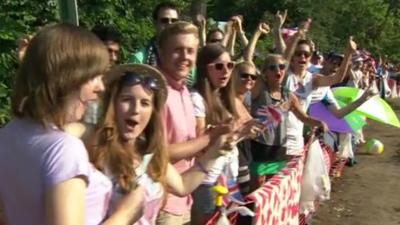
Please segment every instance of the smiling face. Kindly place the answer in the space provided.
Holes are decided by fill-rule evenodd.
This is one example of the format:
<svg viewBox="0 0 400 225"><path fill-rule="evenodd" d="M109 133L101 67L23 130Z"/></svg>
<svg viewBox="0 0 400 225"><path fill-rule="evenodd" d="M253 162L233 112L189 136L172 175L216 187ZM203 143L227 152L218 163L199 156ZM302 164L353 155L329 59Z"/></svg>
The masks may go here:
<svg viewBox="0 0 400 225"><path fill-rule="evenodd" d="M224 52L215 60L211 63L207 65L207 74L210 81L212 85L216 88L220 88L224 87L228 84L233 68L234 65L229 54L226 52Z"/></svg>
<svg viewBox="0 0 400 225"><path fill-rule="evenodd" d="M243 65L245 66L240 66L237 71L237 75L239 76L239 81L238 92L240 93L244 93L251 90L254 86L257 78L256 72L256 68L252 66L248 65Z"/></svg>
<svg viewBox="0 0 400 225"><path fill-rule="evenodd" d="M297 72L301 72L305 71L309 67L311 55L311 49L309 45L307 44L299 44L296 48L295 52L292 59L291 65L294 71Z"/></svg>
<svg viewBox="0 0 400 225"><path fill-rule="evenodd" d="M115 101L115 114L117 122L117 126L122 139L127 142L135 141L137 137L139 137L147 126L151 118L153 112L154 104L154 97L153 93L149 90L145 88L140 84L128 86L123 86Z"/></svg>
<svg viewBox="0 0 400 225"><path fill-rule="evenodd" d="M160 52L161 68L166 75L169 76L175 80L180 81L187 79L192 69L196 62L197 53L199 42L198 38L193 34L179 34L170 36L160 48Z"/></svg>

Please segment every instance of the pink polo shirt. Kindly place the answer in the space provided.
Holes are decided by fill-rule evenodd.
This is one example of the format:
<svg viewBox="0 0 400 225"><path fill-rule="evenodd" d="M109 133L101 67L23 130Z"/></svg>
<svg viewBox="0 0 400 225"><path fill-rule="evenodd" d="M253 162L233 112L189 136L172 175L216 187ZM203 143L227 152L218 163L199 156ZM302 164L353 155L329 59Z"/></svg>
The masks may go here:
<svg viewBox="0 0 400 225"><path fill-rule="evenodd" d="M196 120L194 115L194 111L190 93L184 84L182 88L173 80L166 77L168 84L168 95L164 110L163 118L165 125L166 134L168 143L171 144L185 142L196 137ZM166 205L163 210L169 213L177 215L183 215L190 212L192 203L192 199L190 195L185 197L178 197L168 193ZM174 164L175 167L181 174L193 165L193 158L182 159Z"/></svg>

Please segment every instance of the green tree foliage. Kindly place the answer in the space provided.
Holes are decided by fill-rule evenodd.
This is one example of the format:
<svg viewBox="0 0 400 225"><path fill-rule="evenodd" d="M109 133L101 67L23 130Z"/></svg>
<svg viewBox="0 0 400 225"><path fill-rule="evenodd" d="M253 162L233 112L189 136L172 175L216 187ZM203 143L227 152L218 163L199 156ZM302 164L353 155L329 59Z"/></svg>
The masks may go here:
<svg viewBox="0 0 400 225"><path fill-rule="evenodd" d="M400 32L400 0L283 0L279 1L267 0L208 0L207 4L208 15L218 21L225 21L235 14L241 14L245 17L244 26L248 34L252 34L261 18L269 20L277 10L288 9L288 17L285 27L295 27L299 21L311 17L313 21L310 35L321 51L342 50L345 42L349 36L353 35L360 47L370 50L376 55L382 54L393 60L400 61ZM18 64L16 57L16 42L22 35L35 33L39 27L51 23L57 22L57 0L1 0L0 6L0 125L9 120L9 99L12 82ZM99 23L106 24L113 24L122 32L124 39L122 54L122 61L125 61L131 52L145 45L147 41L154 33L151 15L154 8L161 0L78 0L79 17L81 26L90 28ZM188 14L190 4L190 0L171 0L183 9L183 14ZM266 51L273 44L270 36L263 39L259 45L261 52ZM270 16L263 16L266 10Z"/></svg>

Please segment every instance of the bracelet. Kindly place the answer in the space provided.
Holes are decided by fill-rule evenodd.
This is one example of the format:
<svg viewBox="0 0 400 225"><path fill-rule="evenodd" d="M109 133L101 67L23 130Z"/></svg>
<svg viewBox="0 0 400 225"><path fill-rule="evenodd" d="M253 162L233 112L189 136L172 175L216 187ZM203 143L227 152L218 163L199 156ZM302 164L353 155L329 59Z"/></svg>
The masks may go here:
<svg viewBox="0 0 400 225"><path fill-rule="evenodd" d="M202 172L207 175L209 174L209 172L199 161L195 161L195 166Z"/></svg>

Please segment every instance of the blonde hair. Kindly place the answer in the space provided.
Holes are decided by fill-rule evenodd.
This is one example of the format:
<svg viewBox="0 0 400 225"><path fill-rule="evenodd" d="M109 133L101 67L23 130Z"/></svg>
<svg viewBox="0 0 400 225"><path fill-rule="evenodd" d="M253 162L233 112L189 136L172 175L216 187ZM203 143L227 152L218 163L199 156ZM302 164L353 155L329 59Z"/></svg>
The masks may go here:
<svg viewBox="0 0 400 225"><path fill-rule="evenodd" d="M286 63L286 61L284 57L280 54L268 54L265 59L264 62L262 69L262 72L266 72L265 71L274 59L275 60L281 60Z"/></svg>
<svg viewBox="0 0 400 225"><path fill-rule="evenodd" d="M43 29L32 39L27 49L16 77L12 99L12 110L14 115L18 117L29 117L46 127L50 124L54 124L61 129L65 124L66 115L69 102L68 99L79 90L81 86L93 78L105 72L109 64L109 56L106 48L102 42L92 33L82 28L68 24L57 24Z"/></svg>
<svg viewBox="0 0 400 225"><path fill-rule="evenodd" d="M188 22L180 21L169 25L164 29L161 32L157 40L157 44L159 48L163 48L165 44L168 40L170 37L175 36L181 34L193 34L197 39L198 37L198 28L194 25Z"/></svg>
<svg viewBox="0 0 400 225"><path fill-rule="evenodd" d="M256 67L253 62L249 61L243 61L235 65L235 67L232 73L232 76L234 76L236 81L234 85L235 85L235 91L238 92L241 84L240 74L239 71L246 68L254 68L255 72L257 70Z"/></svg>

